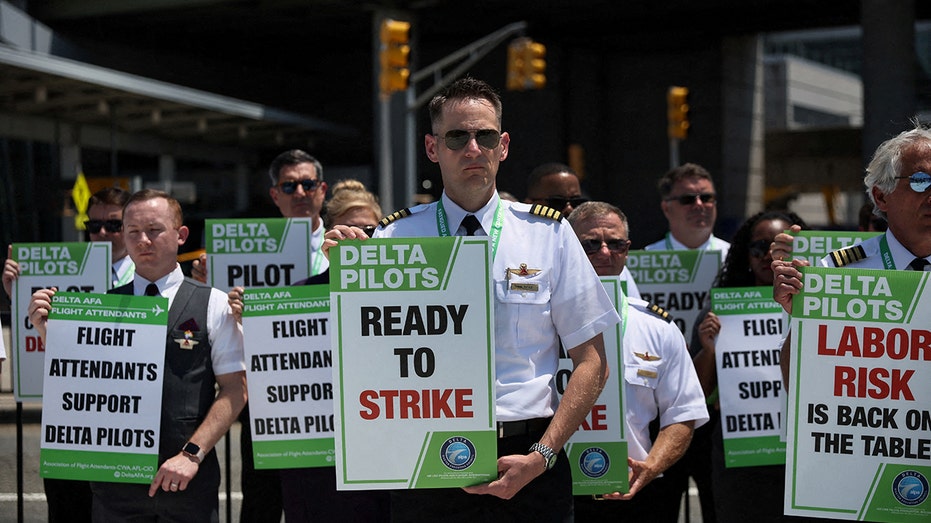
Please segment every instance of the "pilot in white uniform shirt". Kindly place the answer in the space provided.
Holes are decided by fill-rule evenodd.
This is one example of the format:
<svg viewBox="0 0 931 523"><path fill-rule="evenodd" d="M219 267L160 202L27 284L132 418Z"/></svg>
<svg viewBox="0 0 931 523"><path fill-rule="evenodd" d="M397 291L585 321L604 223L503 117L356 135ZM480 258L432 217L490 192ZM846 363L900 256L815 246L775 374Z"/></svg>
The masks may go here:
<svg viewBox="0 0 931 523"><path fill-rule="evenodd" d="M620 319L568 222L530 213L533 205L501 200L496 191L489 202L474 214L483 227L477 234L490 236L494 258L492 272L495 301L495 323L496 411L498 421L514 421L552 416L558 403L552 379L558 368L559 339L565 347L576 347L618 323ZM373 238L443 236L442 230L453 236L467 213L444 194L440 201L414 207L402 217L388 218L389 223L377 229Z"/></svg>

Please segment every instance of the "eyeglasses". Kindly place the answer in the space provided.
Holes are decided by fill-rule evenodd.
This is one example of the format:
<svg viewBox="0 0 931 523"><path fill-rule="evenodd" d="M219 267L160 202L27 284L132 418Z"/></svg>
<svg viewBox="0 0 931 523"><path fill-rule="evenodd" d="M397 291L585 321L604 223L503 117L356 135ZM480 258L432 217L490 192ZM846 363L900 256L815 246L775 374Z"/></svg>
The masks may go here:
<svg viewBox="0 0 931 523"><path fill-rule="evenodd" d="M371 238L377 228L377 226L373 225L367 225L369 226L364 226L360 227L367 236Z"/></svg>
<svg viewBox="0 0 931 523"><path fill-rule="evenodd" d="M581 197L563 198L565 197L551 197L542 199L548 207L558 210L563 210L567 205L571 205L574 208L589 201L587 198Z"/></svg>
<svg viewBox="0 0 931 523"><path fill-rule="evenodd" d="M102 227L108 232L112 233L121 232L123 224L122 220L114 219L110 219L108 220L86 220L84 223L87 231L93 233L99 232Z"/></svg>
<svg viewBox="0 0 931 523"><path fill-rule="evenodd" d="M671 196L662 201L673 202L679 202L679 205L692 205L696 199L701 200L701 203L714 203L715 195L713 192L707 192L699 193L689 192L691 193L686 193L679 196Z"/></svg>
<svg viewBox="0 0 931 523"><path fill-rule="evenodd" d="M288 195L294 194L299 184L305 193L313 191L319 186L320 180L314 179L304 179L297 181L287 181L279 183L277 187L285 194Z"/></svg>
<svg viewBox="0 0 931 523"><path fill-rule="evenodd" d="M750 256L757 258L761 258L765 257L768 253L772 242L769 240L762 240L762 239L750 243L748 247L748 251Z"/></svg>
<svg viewBox="0 0 931 523"><path fill-rule="evenodd" d="M498 146L500 142L501 136L499 131L492 129L483 129L472 132L464 130L453 130L447 131L443 137L446 147L451 150L459 150L466 146L473 135L478 145L486 149L492 149Z"/></svg>
<svg viewBox="0 0 931 523"><path fill-rule="evenodd" d="M626 239L609 239L607 240L591 239L579 240L585 253L589 255L594 254L600 251L603 244L607 247L610 252L614 254L622 254L628 251L630 241Z"/></svg>
<svg viewBox="0 0 931 523"><path fill-rule="evenodd" d="M894 179L910 179L910 188L917 193L924 193L931 185L931 176L927 173L919 171L909 176L899 176Z"/></svg>
<svg viewBox="0 0 931 523"><path fill-rule="evenodd" d="M669 197L665 198L664 201L677 201L679 204L684 206L691 205L696 202L696 198L700 200L702 204L714 203L716 200L716 195L713 193L687 193L682 195Z"/></svg>

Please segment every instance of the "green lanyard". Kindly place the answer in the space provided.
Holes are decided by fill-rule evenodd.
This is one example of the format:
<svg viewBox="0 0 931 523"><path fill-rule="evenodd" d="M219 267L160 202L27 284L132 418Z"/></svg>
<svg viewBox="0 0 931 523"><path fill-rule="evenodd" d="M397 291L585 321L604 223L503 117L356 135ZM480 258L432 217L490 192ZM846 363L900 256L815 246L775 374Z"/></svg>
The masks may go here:
<svg viewBox="0 0 931 523"><path fill-rule="evenodd" d="M495 257L503 225L503 213L500 198L494 214L492 229L490 235L491 239L493 259ZM451 232L449 226L447 217L442 200L439 200L436 209L436 215L438 234L442 237L451 236Z"/></svg>
<svg viewBox="0 0 931 523"><path fill-rule="evenodd" d="M896 269L894 260L889 249L886 235L883 235L880 240L880 246L881 258L883 262L884 268L887 270L894 270Z"/></svg>

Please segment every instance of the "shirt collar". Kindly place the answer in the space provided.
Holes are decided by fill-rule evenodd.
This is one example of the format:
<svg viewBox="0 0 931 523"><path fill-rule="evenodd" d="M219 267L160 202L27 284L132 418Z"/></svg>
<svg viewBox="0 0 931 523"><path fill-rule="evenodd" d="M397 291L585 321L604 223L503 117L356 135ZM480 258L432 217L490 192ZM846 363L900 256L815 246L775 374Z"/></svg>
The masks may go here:
<svg viewBox="0 0 931 523"><path fill-rule="evenodd" d="M887 242L896 269L902 270L908 268L909 264L916 258L916 255L912 253L905 247L900 242L894 235L890 228L885 231Z"/></svg>
<svg viewBox="0 0 931 523"><path fill-rule="evenodd" d="M486 234L491 230L494 219L494 213L500 200L496 190L490 200L481 208L475 212L467 212L449 198L444 191L442 198L443 207L446 213L447 219L450 229L450 233L454 234L459 227L463 218L468 214L472 214L476 216Z"/></svg>
<svg viewBox="0 0 931 523"><path fill-rule="evenodd" d="M146 287L150 283L155 283L159 289L159 293L164 297L167 290L180 286L184 279L184 275L181 269L180 265L176 265L175 269L171 272L155 281L151 282L142 277L137 274L134 277L133 283L134 295L144 295Z"/></svg>
<svg viewBox="0 0 931 523"><path fill-rule="evenodd" d="M668 237L673 248L673 250L688 250L692 249L676 239L674 235L670 231ZM698 250L713 250L714 238L716 238L712 235L709 235L708 239L695 249Z"/></svg>

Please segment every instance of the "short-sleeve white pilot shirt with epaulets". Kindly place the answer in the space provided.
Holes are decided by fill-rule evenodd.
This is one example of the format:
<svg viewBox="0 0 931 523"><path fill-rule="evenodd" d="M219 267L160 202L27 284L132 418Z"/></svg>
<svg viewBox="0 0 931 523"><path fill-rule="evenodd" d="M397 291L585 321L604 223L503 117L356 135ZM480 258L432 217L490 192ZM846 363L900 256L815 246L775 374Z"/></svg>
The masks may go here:
<svg viewBox="0 0 931 523"><path fill-rule="evenodd" d="M838 267L866 269L886 269L890 268L905 269L916 257L906 249L893 234L891 230L887 230L884 234L871 237L855 245L830 253L819 261L819 265L823 267ZM884 257L889 257L892 266L888 266ZM883 251L883 242L888 248L886 255Z"/></svg>
<svg viewBox="0 0 931 523"><path fill-rule="evenodd" d="M644 247L644 250L688 250L689 248L673 237L671 233L667 233L664 238ZM730 247L730 243L713 235L695 250L717 250L721 252L721 257L722 263L726 258Z"/></svg>
<svg viewBox="0 0 931 523"><path fill-rule="evenodd" d="M512 421L552 416L558 403L553 377L558 369L559 341L568 349L578 346L618 323L620 319L568 222L530 213L532 205L501 200L496 193L483 208L474 213L467 213L443 193L442 201L452 235L466 214L475 214L485 232L491 232L499 202L501 206L502 226L492 269L495 315L496 412L498 421ZM437 206L435 202L410 208L404 216L378 228L372 237L438 237Z"/></svg>
<svg viewBox="0 0 931 523"><path fill-rule="evenodd" d="M652 447L649 431L650 422L658 416L661 429L672 424L694 420L695 429L707 422L709 418L705 397L682 333L675 324L655 312L653 306L643 300L628 298L627 318L623 330L625 415L628 433L628 455L635 460L645 460Z"/></svg>

